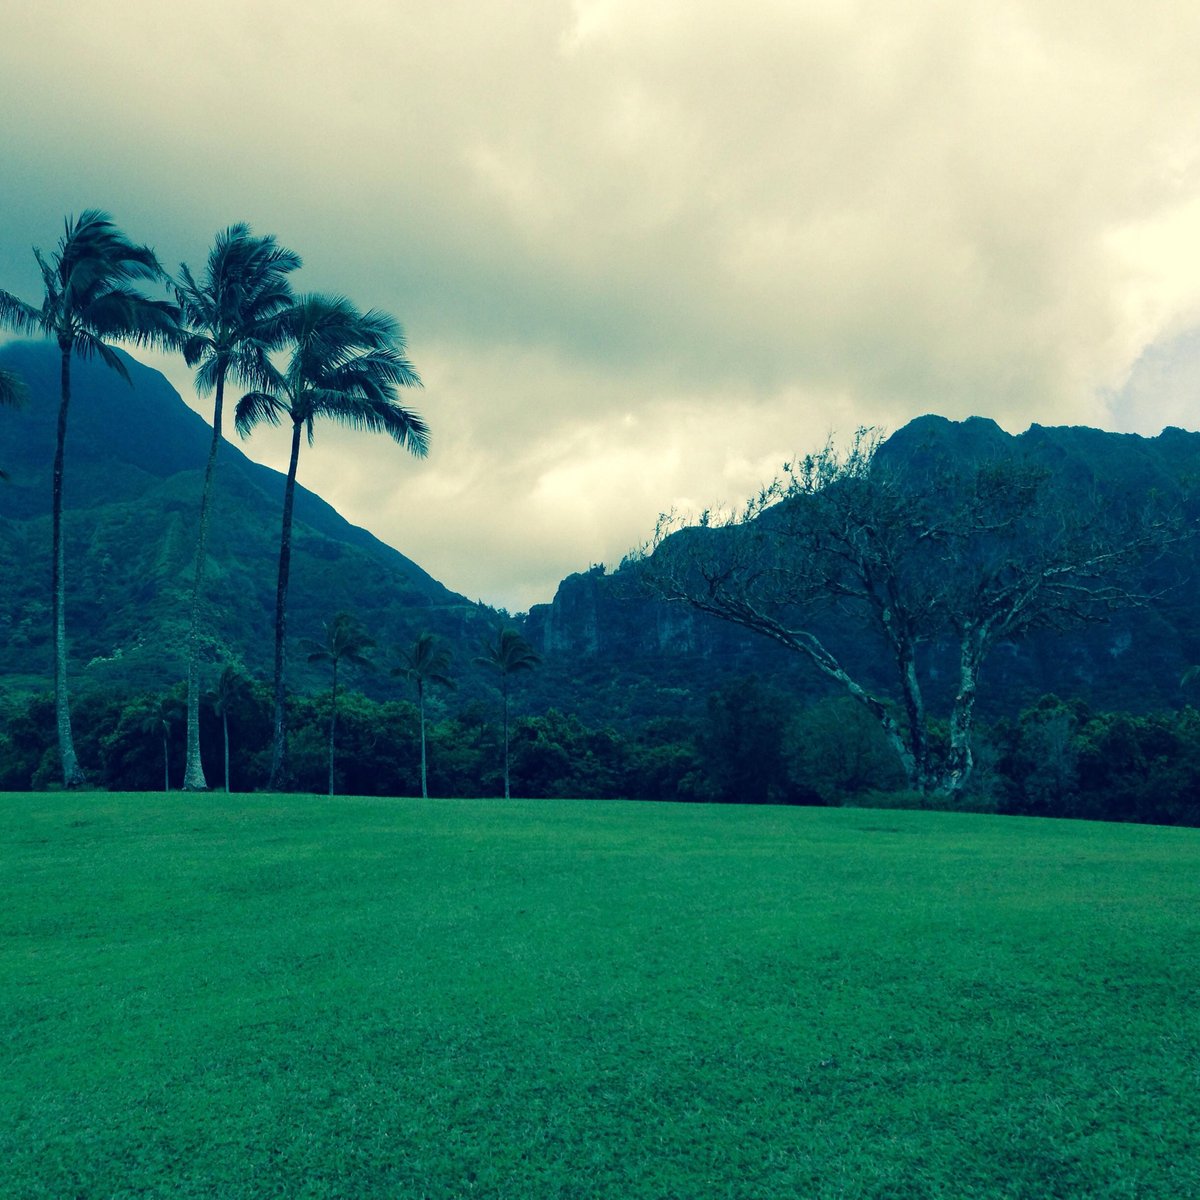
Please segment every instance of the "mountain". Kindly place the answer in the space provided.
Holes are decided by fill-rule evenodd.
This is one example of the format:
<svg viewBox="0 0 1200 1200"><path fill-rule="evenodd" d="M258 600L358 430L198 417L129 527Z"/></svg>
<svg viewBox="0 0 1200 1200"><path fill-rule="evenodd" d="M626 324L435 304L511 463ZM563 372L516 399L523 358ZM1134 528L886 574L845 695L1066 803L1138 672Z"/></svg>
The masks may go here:
<svg viewBox="0 0 1200 1200"><path fill-rule="evenodd" d="M122 354L132 385L98 362L74 360L64 485L67 615L74 684L158 686L183 678L188 609L194 560L195 527L211 427L187 406L161 374ZM324 621L343 608L362 616L382 650L412 640L424 629L472 646L496 623L493 612L449 590L405 556L347 521L317 495L297 486L288 630L296 638L321 639ZM44 687L50 671L49 605L51 475L59 394L59 353L52 344L18 343L0 346L0 366L23 376L31 396L24 408L4 411L0 425L0 463L11 479L0 487L0 676L15 686ZM205 595L205 657L215 674L226 661L238 663L263 676L270 671L283 475L251 461L228 441L219 456ZM325 678L293 650L289 667L291 682L301 688ZM398 691L383 672L380 679L361 678L364 689Z"/></svg>
<svg viewBox="0 0 1200 1200"><path fill-rule="evenodd" d="M525 633L551 662L569 655L579 672L601 674L600 663L619 664L625 694L658 688L660 702L669 703L668 691L680 689L679 663L687 661L690 690L701 692L739 674L756 673L795 694L815 698L832 693L829 686L796 655L758 635L676 604L659 601L640 585L641 565L631 561L610 574L598 568L563 580L552 602L530 609ZM1190 663L1200 662L1200 623L1194 605L1194 582L1200 575L1196 539L1183 537L1152 564L1145 586L1161 595L1154 605L1114 612L1107 621L1065 633L1042 632L998 647L987 661L980 707L985 715L1013 714L1047 693L1084 698L1099 707L1145 711L1181 703L1180 678ZM1158 495L1195 523L1194 484L1200 476L1200 434L1169 427L1155 438L1111 433L1083 427L1032 427L1020 436L1009 435L991 420L976 417L958 423L933 415L917 418L891 436L878 450L878 461L921 472L945 464L1017 458L1047 469L1065 506L1099 493L1114 505ZM890 693L890 674L870 633L860 625L826 616L815 618L813 628L854 676ZM947 692L956 676L951 646L927 645L922 663L931 693Z"/></svg>
<svg viewBox="0 0 1200 1200"><path fill-rule="evenodd" d="M66 473L67 596L73 687L160 687L182 680L196 519L211 427L188 407L160 374L126 357L133 387L99 364L75 361ZM591 724L636 727L663 717L695 718L711 690L752 673L802 699L829 695L828 686L798 658L755 634L654 598L641 586L639 564L631 561L612 573L599 568L563 579L551 603L533 607L522 626L546 662L520 680L519 709L536 713L556 706ZM291 685L309 691L326 685L325 669L309 667L297 642L322 636L322 624L342 608L360 615L386 653L426 629L445 637L455 649L456 707L492 694L494 682L472 662L480 641L498 622L498 614L452 591L301 486L298 490L289 612ZM1153 608L1115 613L1107 623L1059 636L1046 633L998 647L985 665L984 716L1016 712L1045 693L1084 697L1102 708L1146 710L1179 705L1181 673L1200 658L1200 622L1194 610L1192 582L1200 576L1194 540L1173 546L1159 567L1164 598ZM0 464L12 478L0 487L0 678L10 690L44 690L50 675L49 605L50 477L58 399L59 356L52 344L0 345L0 365L25 377L32 397L23 409L0 412ZM982 417L959 422L926 415L891 435L878 454L910 466L1021 453L1051 471L1062 493L1173 497L1183 507L1200 472L1200 435L1170 428L1155 438L1037 425L1015 438ZM269 675L283 478L228 443L221 448L205 601L206 659L212 676L228 661L264 677ZM879 686L888 682L862 629L826 620L820 630L850 669ZM385 671L357 675L352 685L378 697L407 694ZM924 661L935 690L954 676L944 648L932 646Z"/></svg>

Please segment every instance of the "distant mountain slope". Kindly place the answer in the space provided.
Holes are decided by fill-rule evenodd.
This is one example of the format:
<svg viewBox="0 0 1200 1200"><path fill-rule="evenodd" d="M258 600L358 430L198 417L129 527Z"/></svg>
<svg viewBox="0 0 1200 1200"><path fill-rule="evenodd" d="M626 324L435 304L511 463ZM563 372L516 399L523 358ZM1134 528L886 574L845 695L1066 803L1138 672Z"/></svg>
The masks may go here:
<svg viewBox="0 0 1200 1200"><path fill-rule="evenodd" d="M756 672L802 694L822 695L828 686L796 656L757 635L697 613L682 604L657 601L640 589L636 562L608 575L599 569L565 578L551 603L533 607L526 622L527 636L553 660L566 655L599 675L601 663L619 664L627 693L657 678L677 680L682 662L692 662L691 678L713 685L735 673ZM1200 618L1194 598L1200 569L1195 538L1174 545L1154 568L1153 586L1166 592L1154 608L1114 613L1109 621L1062 635L1044 633L998 647L985 664L985 686L980 703L987 714L1011 713L1045 693L1080 696L1109 708L1143 710L1181 703L1180 678L1187 665L1200 661ZM1110 433L1088 428L1034 426L1016 438L983 417L954 422L936 415L915 419L890 437L879 450L880 458L918 466L1020 454L1048 468L1064 494L1149 497L1152 492L1171 499L1182 509L1192 503L1200 474L1200 434L1171 428L1154 438ZM814 626L852 673L886 689L890 677L879 668L881 650L855 620L840 625L826 615ZM948 648L926 647L924 662L934 691L956 678Z"/></svg>
<svg viewBox="0 0 1200 1200"><path fill-rule="evenodd" d="M162 375L125 356L133 387L98 363L75 360L65 477L68 615L73 667L81 680L156 684L180 678L201 483L212 428L186 405ZM297 488L293 567L289 597L290 629L297 638L321 637L322 623L342 607L362 615L382 648L409 640L425 629L472 643L494 622L490 611L451 591L403 555L347 521L319 497L301 486ZM59 354L52 344L19 343L0 346L0 366L20 373L29 385L30 403L0 415L0 462L11 478L0 490L0 676L44 680L50 663L48 616L51 474L59 389ZM232 660L264 673L270 661L283 476L251 461L231 442L221 449L206 589L207 657L214 664ZM292 680L300 686L310 676L302 655L293 654Z"/></svg>
<svg viewBox="0 0 1200 1200"><path fill-rule="evenodd" d="M211 431L159 373L127 359L134 387L99 365L76 361L67 455L66 501L68 616L74 686L163 686L183 679L187 610L202 473ZM523 629L547 660L520 682L522 710L557 707L599 724L695 714L718 684L756 672L797 695L822 696L826 686L802 662L754 634L652 599L640 589L636 564L608 574L598 569L563 580L552 603L533 607ZM456 706L491 693L493 681L471 661L498 614L445 588L408 558L347 521L316 495L299 487L290 600L290 681L298 690L325 686L325 671L308 667L296 642L321 636L322 623L342 608L360 614L381 646L380 659L427 628L445 637L455 648ZM1013 712L1045 692L1086 697L1100 707L1143 709L1180 704L1179 676L1200 658L1200 619L1194 599L1200 568L1194 541L1173 549L1161 571L1173 586L1156 610L1116 613L1111 621L1068 636L1041 635L998 648L985 665L984 714ZM51 344L0 345L0 365L26 377L32 397L25 409L0 411L0 463L12 480L0 486L0 685L43 689L50 675L49 612L50 476L58 398L58 353ZM1015 439L986 418L955 422L927 415L896 431L879 452L913 462L1023 451L1050 468L1064 487L1145 495L1154 490L1185 503L1200 476L1200 435L1170 428L1156 438L1036 425ZM206 657L212 676L224 662L237 662L263 677L270 669L282 478L228 443L222 447L205 599ZM844 661L871 678L875 650L853 623L826 632ZM407 694L385 671L355 677L354 686L378 695ZM935 676L940 669L935 646L927 661Z"/></svg>

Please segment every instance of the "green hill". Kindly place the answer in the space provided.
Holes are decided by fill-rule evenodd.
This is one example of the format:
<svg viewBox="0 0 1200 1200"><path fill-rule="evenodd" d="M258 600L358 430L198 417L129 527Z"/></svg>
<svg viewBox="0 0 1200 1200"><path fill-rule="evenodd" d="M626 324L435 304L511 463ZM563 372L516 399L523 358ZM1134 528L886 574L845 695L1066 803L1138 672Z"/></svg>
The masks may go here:
<svg viewBox="0 0 1200 1200"><path fill-rule="evenodd" d="M202 473L212 431L158 373L125 356L133 387L99 364L75 361L65 484L68 627L77 686L160 686L181 679ZM382 648L411 640L424 629L473 645L494 620L492 612L447 589L409 559L349 522L312 492L298 486L289 609L289 628L296 638L320 638L323 622L342 608L362 615ZM49 675L50 479L58 395L58 350L42 343L0 345L0 365L25 377L32 397L26 407L3 413L0 458L12 481L0 488L0 677L41 687ZM259 674L269 670L283 477L252 462L231 442L220 455L206 592L206 658L214 670L232 660ZM302 656L294 656L291 677L297 687L311 682ZM364 686L387 687L386 673Z"/></svg>

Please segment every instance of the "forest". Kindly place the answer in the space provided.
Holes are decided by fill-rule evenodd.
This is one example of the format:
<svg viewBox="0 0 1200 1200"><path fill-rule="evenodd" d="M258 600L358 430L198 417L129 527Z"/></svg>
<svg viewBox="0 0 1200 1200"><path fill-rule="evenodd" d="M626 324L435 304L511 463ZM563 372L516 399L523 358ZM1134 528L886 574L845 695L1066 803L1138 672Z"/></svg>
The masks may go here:
<svg viewBox="0 0 1200 1200"><path fill-rule="evenodd" d="M4 441L0 490L0 616L5 636L0 714L0 787L11 790L87 785L123 790L221 787L381 795L574 797L725 803L906 806L1197 825L1198 720L1188 701L1200 636L1187 599L1195 567L1197 437L1175 429L1154 440L1036 428L1014 440L987 421L920 420L886 441L872 430L792 462L738 511L663 518L656 539L619 566L564 580L554 603L514 617L454 594L402 556L347 523L297 482L301 453L327 421L389 438L415 456L427 452L429 427L398 395L421 384L396 320L338 297L293 294L300 256L239 224L218 235L202 271L171 274L95 210L68 220L55 252L38 256L47 291L40 306L0 291L0 318L11 330L48 341L0 347L0 398L15 439ZM211 426L185 410L162 380L115 345L164 347L182 354L213 405ZM251 462L223 437L230 422L243 437L264 423L291 427L291 460L284 480Z"/></svg>

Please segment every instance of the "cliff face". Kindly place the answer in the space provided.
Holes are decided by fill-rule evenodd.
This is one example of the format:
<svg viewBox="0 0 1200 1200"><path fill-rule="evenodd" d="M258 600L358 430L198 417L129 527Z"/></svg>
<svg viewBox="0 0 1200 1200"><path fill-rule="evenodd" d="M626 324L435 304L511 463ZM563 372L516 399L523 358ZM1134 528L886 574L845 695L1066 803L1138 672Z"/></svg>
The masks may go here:
<svg viewBox="0 0 1200 1200"><path fill-rule="evenodd" d="M1200 573L1195 539L1186 538L1173 545L1152 568L1151 586L1162 595L1153 607L1114 612L1108 620L1064 634L1042 633L996 647L985 664L986 712L1014 712L1046 692L1083 697L1102 707L1145 709L1177 705L1183 700L1178 681L1189 664L1200 660L1200 627L1189 582ZM695 612L682 603L657 601L640 583L636 562L607 575L601 567L563 579L552 602L529 611L525 633L547 658L586 663L597 676L634 663L641 672L692 670L698 689L725 672L787 678L790 687L819 694L825 686L790 652L757 635ZM1100 492L1117 503L1168 496L1181 512L1191 504L1195 480L1200 479L1200 434L1169 428L1156 438L1108 433L1088 428L1034 426L1015 438L982 417L959 422L931 415L914 420L891 437L879 450L880 461L920 471L1017 454L1048 470L1065 503ZM887 669L871 633L827 613L814 626L853 672L876 686L887 686ZM955 665L952 647L929 645L921 665L933 692L953 686Z"/></svg>
<svg viewBox="0 0 1200 1200"><path fill-rule="evenodd" d="M524 634L543 655L601 658L610 656L630 661L659 657L707 659L745 656L765 662L772 658L760 649L761 639L698 612L683 604L662 602L643 587L637 567L628 565L609 575L600 567L564 578L550 604L534 606L526 617Z"/></svg>

